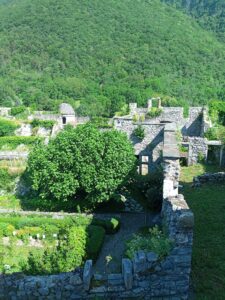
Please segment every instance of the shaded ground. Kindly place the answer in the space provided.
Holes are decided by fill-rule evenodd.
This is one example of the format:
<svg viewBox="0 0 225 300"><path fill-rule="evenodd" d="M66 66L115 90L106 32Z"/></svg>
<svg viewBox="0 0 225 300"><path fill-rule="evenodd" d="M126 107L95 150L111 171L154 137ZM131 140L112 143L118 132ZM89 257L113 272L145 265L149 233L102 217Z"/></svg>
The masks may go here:
<svg viewBox="0 0 225 300"><path fill-rule="evenodd" d="M159 219L159 214L147 213L125 213L121 214L121 227L118 233L111 235L106 235L105 241L102 249L97 261L94 266L94 272L103 274L104 273L117 273L121 271L121 262L124 255L125 247L125 241L132 237L132 234L137 233L138 229L144 226L151 226L156 223Z"/></svg>

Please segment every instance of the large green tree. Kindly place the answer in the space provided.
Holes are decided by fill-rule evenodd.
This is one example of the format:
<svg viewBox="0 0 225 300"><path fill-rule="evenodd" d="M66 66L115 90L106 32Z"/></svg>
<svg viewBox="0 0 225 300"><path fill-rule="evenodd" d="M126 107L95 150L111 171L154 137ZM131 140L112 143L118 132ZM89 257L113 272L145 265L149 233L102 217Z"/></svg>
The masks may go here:
<svg viewBox="0 0 225 300"><path fill-rule="evenodd" d="M91 204L108 200L118 188L126 182L135 168L135 158L133 148L131 144L123 133L114 130L106 131L100 131L96 128L90 125L79 125L74 129L69 127L61 133L47 145L40 145L31 152L28 162L28 174L31 181L33 189L43 198L59 202L66 201L74 201L74 206L78 203L87 202Z"/></svg>

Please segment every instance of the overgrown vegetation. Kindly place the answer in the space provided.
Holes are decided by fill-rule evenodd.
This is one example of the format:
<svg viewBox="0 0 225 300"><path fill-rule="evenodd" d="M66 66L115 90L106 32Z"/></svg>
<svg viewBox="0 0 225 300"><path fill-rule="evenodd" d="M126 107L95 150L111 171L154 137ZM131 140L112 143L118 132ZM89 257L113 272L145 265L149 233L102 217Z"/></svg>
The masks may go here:
<svg viewBox="0 0 225 300"><path fill-rule="evenodd" d="M150 96L163 96L168 95L182 101L201 105L210 99L224 99L224 71L225 67L224 58L225 46L210 33L201 29L194 20L172 7L164 5L157 0L148 1L144 0L137 1L131 0L118 1L112 0L81 1L75 0L56 1L46 0L24 0L18 1L12 0L0 5L0 41L1 47L0 62L0 73L5 75L0 78L0 104L5 106L18 105L30 106L34 109L56 110L58 106L62 101L70 103L80 114L96 116L111 116L116 112L123 110L124 106L130 102L136 102L142 107Z"/></svg>
<svg viewBox="0 0 225 300"><path fill-rule="evenodd" d="M43 127L47 129L52 129L53 125L54 127L55 121L51 120L44 120L34 119L31 123L31 124L34 128L39 127Z"/></svg>
<svg viewBox="0 0 225 300"><path fill-rule="evenodd" d="M2 118L0 118L0 137L9 136L15 135L14 134L15 130L19 127L18 126L14 121L7 120Z"/></svg>
<svg viewBox="0 0 225 300"><path fill-rule="evenodd" d="M7 136L3 137L0 137L0 149L4 150L5 149L9 150L13 150L17 148L18 146L23 144L24 145L30 147L32 147L36 145L40 142L41 142L42 138L33 136Z"/></svg>
<svg viewBox="0 0 225 300"><path fill-rule="evenodd" d="M143 140L145 136L145 131L143 127L144 126L138 125L134 130L133 132L134 136L135 136L141 140Z"/></svg>
<svg viewBox="0 0 225 300"><path fill-rule="evenodd" d="M169 254L169 253L172 248L172 241L161 231L159 229L156 225L154 228L150 229L149 230L147 234L137 234L133 235L133 238L127 242L126 248L126 255L131 259L133 259L136 252L140 250L142 250L147 253L148 252L154 252L159 255L160 260L161 259Z"/></svg>
<svg viewBox="0 0 225 300"><path fill-rule="evenodd" d="M147 117L151 118L155 118L161 115L162 111L162 110L161 108L153 107L148 111L147 116Z"/></svg>

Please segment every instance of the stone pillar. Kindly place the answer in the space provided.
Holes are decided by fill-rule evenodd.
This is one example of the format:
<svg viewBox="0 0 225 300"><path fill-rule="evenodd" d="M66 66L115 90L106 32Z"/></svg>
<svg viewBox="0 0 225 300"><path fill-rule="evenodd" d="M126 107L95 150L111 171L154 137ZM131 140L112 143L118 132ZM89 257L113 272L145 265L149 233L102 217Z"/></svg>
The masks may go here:
<svg viewBox="0 0 225 300"><path fill-rule="evenodd" d="M161 109L162 107L161 102L161 98L159 97L157 98L158 102L158 108Z"/></svg>
<svg viewBox="0 0 225 300"><path fill-rule="evenodd" d="M125 258L123 259L122 260L122 272L124 280L124 283L127 290L132 289L133 281L133 279L132 264L131 260Z"/></svg>
<svg viewBox="0 0 225 300"><path fill-rule="evenodd" d="M130 116L131 115L135 115L137 110L137 103L129 103Z"/></svg>
<svg viewBox="0 0 225 300"><path fill-rule="evenodd" d="M149 110L151 110L152 106L152 99L148 99L147 104L148 111Z"/></svg>
<svg viewBox="0 0 225 300"><path fill-rule="evenodd" d="M85 263L83 273L83 285L85 290L88 291L90 288L91 279L92 275L92 260L87 260Z"/></svg>

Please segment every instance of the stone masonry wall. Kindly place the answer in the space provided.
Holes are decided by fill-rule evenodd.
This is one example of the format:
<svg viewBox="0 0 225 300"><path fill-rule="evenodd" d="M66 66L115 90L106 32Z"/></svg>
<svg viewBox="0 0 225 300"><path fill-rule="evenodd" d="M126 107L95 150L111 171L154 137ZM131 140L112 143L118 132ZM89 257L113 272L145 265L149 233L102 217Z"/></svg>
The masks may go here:
<svg viewBox="0 0 225 300"><path fill-rule="evenodd" d="M207 183L225 183L225 172L219 172L215 173L207 173L197 176L193 178L193 187L200 187L202 184Z"/></svg>
<svg viewBox="0 0 225 300"><path fill-rule="evenodd" d="M197 163L200 157L201 158L205 159L207 158L208 148L207 139L199 137L191 137L187 140L189 140L189 144L188 161L188 165L192 165Z"/></svg>

